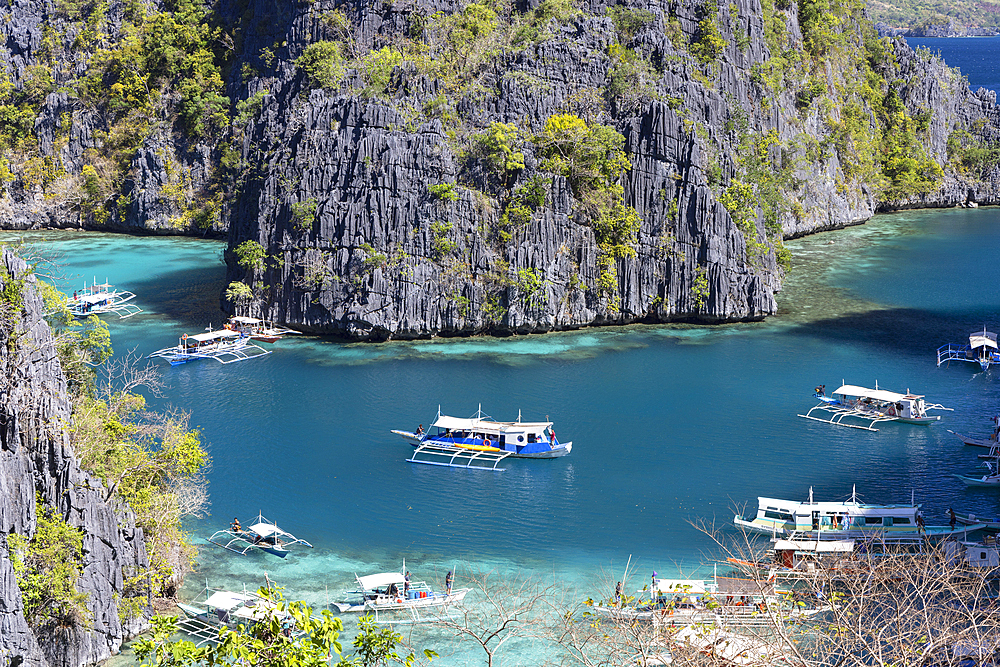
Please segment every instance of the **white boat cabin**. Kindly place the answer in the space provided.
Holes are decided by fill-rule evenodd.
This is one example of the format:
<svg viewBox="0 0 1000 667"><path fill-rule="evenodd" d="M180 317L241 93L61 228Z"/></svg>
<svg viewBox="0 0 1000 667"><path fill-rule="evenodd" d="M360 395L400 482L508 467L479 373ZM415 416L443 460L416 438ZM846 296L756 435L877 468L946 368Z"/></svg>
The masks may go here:
<svg viewBox="0 0 1000 667"><path fill-rule="evenodd" d="M924 396L908 393L904 394L878 389L872 389L851 385L843 385L832 393L839 398L840 402L846 406L867 412L882 412L886 417L902 419L927 419Z"/></svg>
<svg viewBox="0 0 1000 667"><path fill-rule="evenodd" d="M184 337L181 341L181 345L185 351L192 352L207 348L211 348L217 346L221 346L238 342L242 337L239 332L223 329Z"/></svg>
<svg viewBox="0 0 1000 667"><path fill-rule="evenodd" d="M749 526L761 532L782 535L806 531L903 531L916 532L919 505L869 505L852 502L797 502L764 497L758 497L758 513Z"/></svg>
<svg viewBox="0 0 1000 667"><path fill-rule="evenodd" d="M489 446L506 449L508 444L518 447L533 444L542 444L551 445L555 444L552 422L500 422L475 418L459 418L448 416L439 416L430 426L437 431L428 431L429 438L463 440L468 438L487 441Z"/></svg>

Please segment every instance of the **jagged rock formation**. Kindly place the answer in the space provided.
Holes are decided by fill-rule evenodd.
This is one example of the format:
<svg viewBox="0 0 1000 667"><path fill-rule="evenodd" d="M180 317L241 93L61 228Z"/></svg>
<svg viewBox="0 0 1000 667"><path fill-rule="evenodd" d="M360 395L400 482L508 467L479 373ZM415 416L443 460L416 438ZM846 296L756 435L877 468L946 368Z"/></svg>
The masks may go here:
<svg viewBox="0 0 1000 667"><path fill-rule="evenodd" d="M624 177L625 200L642 218L633 256L616 258L616 285L610 294L599 290L600 255L592 228L573 220L580 206L563 177L542 171L530 142L525 145L525 165L515 186L541 173L548 191L547 203L509 243L495 241L505 194L491 191L487 180L461 160L468 145L457 145L439 119L412 112L432 105L443 86L411 65L398 66L391 90L380 97L363 94L357 78L332 89L313 88L292 63L311 42L330 36L320 17L335 5L320 2L303 9L291 3L274 13L267 3L250 3L247 16L268 16L245 31L243 60L259 65L254 54L270 43L284 43L275 71L248 84L247 95L266 90L262 110L243 139L244 161L253 167L233 206L229 249L252 239L276 259L260 271L250 271L229 253L229 278L263 287L251 309L306 330L366 339L488 332L538 332L596 324L687 319L710 322L755 319L773 313L782 275L774 242L758 209L752 227L741 227L719 197L741 172L740 122L754 138L776 132L782 150L769 154L775 168L792 172L778 219L785 238L862 222L879 210L997 202L997 173L975 178L950 170L939 187L889 198L870 174L849 173L852 154L830 149L839 112L805 100L801 79L771 91L760 76L779 53L766 38L769 16L778 15L791 49L808 58L797 10L765 9L758 0L739 0L714 18L725 44L716 62L705 68L688 52L704 33L705 5L697 1L643 4L653 18L630 39L623 38L599 1L585 6L584 14L556 25L550 39L502 54L481 70L477 96L458 101L456 112L478 131L495 121L521 124L527 134L540 132L549 116L571 109L580 93L608 90L616 64L608 49L621 42L656 66L650 92L633 101L613 98L599 118L622 132L631 168ZM938 61L913 52L900 39L878 66L911 116L930 110L929 125L919 138L938 165L949 164L947 141L954 129L975 127L984 141L996 140L997 112L989 94L971 95L962 79ZM348 12L355 42L362 51L400 39L415 13L456 12L464 6L367 4ZM820 87L812 97L832 93L857 73L830 62L809 80ZM436 199L427 186L455 182L455 201ZM316 216L303 225L294 210L312 202ZM858 42L869 27L858 26L848 40ZM438 220L453 225L443 236ZM256 35L253 26L266 25L266 34ZM542 281L525 281L526 271Z"/></svg>
<svg viewBox="0 0 1000 667"><path fill-rule="evenodd" d="M996 162L977 166L961 156L1000 140L994 96L969 91L961 77L928 54L910 51L902 41L880 43L858 6L826 0L735 0L724 6L706 0L662 0L640 5L568 0L485 3L468 17L468 0L411 0L405 3L273 0L221 0L200 16L194 0L169 19L195 15L203 44L189 45L162 24L157 32L142 33L165 8L155 1L141 18L124 2L82 10L77 2L22 0L0 10L7 47L0 57L15 92L0 88L0 113L15 120L30 111L32 127L0 134L0 211L9 227L66 226L167 233L228 233L231 251L251 240L268 254L260 267L228 253L229 279L247 286L223 302L226 310L246 309L306 330L364 339L482 333L504 334L634 322L754 320L773 314L785 262L780 239L862 222L879 210L998 202ZM639 228L610 243L593 196L549 163L536 137L557 114L571 114L621 133L629 168L621 177L622 202L638 215ZM495 122L516 128L520 166L499 178L475 152L478 140ZM335 44L324 83L296 62L316 42ZM512 223L507 211L527 186L544 188L544 201ZM832 28L815 17L832 13L839 19ZM228 119L215 107L228 94ZM156 50L165 39L173 46L167 56Z"/></svg>
<svg viewBox="0 0 1000 667"><path fill-rule="evenodd" d="M88 595L87 606L92 618L87 626L49 629L39 639L25 621L20 591L6 549L6 540L0 540L0 660L9 665L85 665L103 661L118 650L128 629L119 620L116 596L123 591L123 575L140 571L148 566L142 532L135 527L128 511L116 511L105 501L102 483L81 470L70 447L67 429L71 409L65 382L48 325L42 320L43 304L32 287L34 280L29 274L22 289L23 307L3 302L0 317L0 437L0 536L15 533L31 537L36 529L36 493L69 524L80 529L83 535L84 567L76 587ZM4 248L0 257L0 289L27 272L25 263Z"/></svg>

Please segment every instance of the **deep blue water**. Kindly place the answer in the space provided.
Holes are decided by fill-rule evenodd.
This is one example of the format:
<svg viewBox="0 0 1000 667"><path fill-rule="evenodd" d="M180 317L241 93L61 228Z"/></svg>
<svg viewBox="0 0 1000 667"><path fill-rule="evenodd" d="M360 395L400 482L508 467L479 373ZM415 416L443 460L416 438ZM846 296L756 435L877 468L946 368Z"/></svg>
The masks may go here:
<svg viewBox="0 0 1000 667"><path fill-rule="evenodd" d="M730 523L735 506L756 504L756 495L805 498L811 485L819 499L847 497L856 483L860 497L875 502L923 502L929 523L943 523L947 507L987 514L998 510L995 490L967 490L949 474L975 472L979 461L945 429L985 434L998 405L1000 382L996 371L976 374L971 367L936 368L935 349L945 342L963 342L974 328L1000 326L997 287L1000 276L1000 210L981 209L917 212L878 217L867 225L792 241L793 269L780 300L780 315L761 323L713 327L645 326L499 339L484 338L370 345L303 337L279 342L268 357L226 366L210 361L161 368L170 386L153 406L187 409L211 453L211 516L187 524L197 542L238 515L244 523L259 510L318 548L282 561L262 555L244 558L207 546L185 592L195 594L207 579L213 586L256 585L265 570L294 596L321 602L347 588L353 576L397 566L404 557L416 576L440 582L446 569L481 566L556 575L592 595L601 568L621 568L630 554L643 571L690 572L713 557L712 544L689 524L698 518ZM136 292L144 314L125 321L109 320L117 353L148 352L176 343L179 334L222 323L217 298L223 286L222 243L202 240L44 232L26 237L61 261L61 285L70 292L95 275ZM551 417L561 440L573 440L573 454L559 460L508 460L505 472L453 470L405 463L411 449L388 429L428 425L440 405L443 413L469 417L481 403L485 411L501 419ZM814 404L810 390L819 383L832 390L841 382L917 391L956 410L931 428L889 423L876 433L827 426L796 417Z"/></svg>
<svg viewBox="0 0 1000 667"><path fill-rule="evenodd" d="M995 66L1000 52L1000 37L974 37L972 38L906 38L907 43L913 48L920 46L926 47L934 53L940 53L949 66L960 68L963 75L967 76L972 89L976 90L980 87L1000 92L1000 70Z"/></svg>

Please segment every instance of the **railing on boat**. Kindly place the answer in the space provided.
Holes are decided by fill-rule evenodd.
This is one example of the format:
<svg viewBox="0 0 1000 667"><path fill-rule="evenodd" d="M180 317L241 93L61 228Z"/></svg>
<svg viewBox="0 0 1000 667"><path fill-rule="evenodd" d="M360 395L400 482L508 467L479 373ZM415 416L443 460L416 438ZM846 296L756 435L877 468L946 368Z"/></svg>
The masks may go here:
<svg viewBox="0 0 1000 667"><path fill-rule="evenodd" d="M506 468L497 468L498 464L513 453L505 451L484 451L461 448L428 441L417 446L411 458L407 458L407 462L450 467L503 471Z"/></svg>
<svg viewBox="0 0 1000 667"><path fill-rule="evenodd" d="M985 367L987 367L992 363L1000 363L1000 353L991 350L986 356L981 359L968 344L962 345L951 343L938 347L937 354L937 364L938 366L951 361L976 362L982 364L985 360Z"/></svg>

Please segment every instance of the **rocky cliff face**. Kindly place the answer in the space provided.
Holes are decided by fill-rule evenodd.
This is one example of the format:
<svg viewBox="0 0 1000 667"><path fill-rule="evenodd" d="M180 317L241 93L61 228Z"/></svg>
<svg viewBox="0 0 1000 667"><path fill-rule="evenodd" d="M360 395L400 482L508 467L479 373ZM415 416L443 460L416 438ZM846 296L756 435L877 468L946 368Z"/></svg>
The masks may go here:
<svg viewBox="0 0 1000 667"><path fill-rule="evenodd" d="M4 542L0 540L0 658L12 665L85 665L103 661L118 650L127 631L119 620L116 596L123 591L123 576L141 571L148 565L141 531L136 529L127 512L116 512L104 499L104 487L80 469L71 449L66 429L71 415L65 382L49 328L41 317L43 306L32 286L33 278L29 275L20 291L24 305L4 301L0 334L0 432L0 534L33 536L37 523L36 494L70 525L79 528L83 534L84 567L76 587L88 595L89 625L48 630L40 641L25 620L20 592ZM0 290L25 275L28 267L4 248L0 257Z"/></svg>
<svg viewBox="0 0 1000 667"><path fill-rule="evenodd" d="M504 334L634 322L753 320L773 313L787 259L781 239L862 222L881 209L997 203L997 160L981 158L1000 138L994 97L971 93L959 74L899 41L879 41L860 4L839 0L659 0L641 5L590 0L413 0L401 1L173 0L145 5L22 0L0 10L7 47L0 55L10 86L0 85L0 113L10 121L0 136L0 211L9 227L66 226L167 233L229 233L231 291L223 307L263 315L309 331L366 339L481 333ZM610 179L621 185L616 216L607 217L610 190L586 191L566 168L556 168L542 139L551 119L570 116L620 134L628 169ZM508 165L497 173L496 156L483 155L500 131ZM234 251L250 240L266 255L252 260ZM526 208L528 191L541 198Z"/></svg>
<svg viewBox="0 0 1000 667"><path fill-rule="evenodd" d="M971 95L964 80L942 63L893 41L885 52L857 46L872 34L870 24L847 13L842 44L821 57L809 51L796 9L740 0L721 8L695 1L651 3L635 9L588 3L570 17L548 19L546 38L503 50L476 70L476 90L454 101L459 122L431 111L448 84L410 61L405 45L416 16L462 12L463 5L369 3L347 6L250 3L245 16L267 15L266 34L256 35L252 21L244 33L245 59L270 44L282 44L275 70L248 83L246 96L265 90L260 113L244 135L243 156L251 171L234 203L229 231L231 250L249 240L260 244L273 259L254 270L229 253L229 277L257 288L251 303L228 303L312 331L366 339L444 334L539 332L594 324L684 320L711 322L756 319L773 313L781 279L781 239L862 222L879 210L997 202L997 173L971 176L948 167L946 176L919 191L888 181L874 146L860 147L882 113L903 132L912 118L926 118L913 138L937 165L949 165L948 139L956 129L973 128L982 141L995 141L998 115L990 95ZM614 258L610 291L593 226L580 219L581 203L562 176L546 171L530 141L524 144L524 165L506 191L498 192L468 160L470 136L496 122L516 124L526 136L541 133L549 117L570 111L614 127L623 134L630 168L623 177L624 200L641 218L633 254ZM384 93L372 95L360 66L336 86L316 87L292 64L313 41L338 39L363 52L386 43L404 53ZM535 176L543 179L547 199L526 225L497 241L508 196ZM777 140L765 148L766 168L782 174L780 183L749 173L755 147L772 132ZM633 53L650 67L643 77L626 78L621 92L621 48ZM886 83L875 101L850 91L868 71ZM433 50L446 27L432 18L419 38ZM709 64L697 56L714 29L723 43ZM890 88L901 103L903 121L893 121L881 98ZM350 37L330 30L330 11L344 11ZM624 34L615 11L642 17L642 26ZM438 198L428 186L454 183L453 199ZM843 108L851 104L865 129L851 130ZM740 187L749 185L758 202L739 202ZM772 185L782 192L769 204L761 199ZM535 11L535 4L511 13Z"/></svg>

